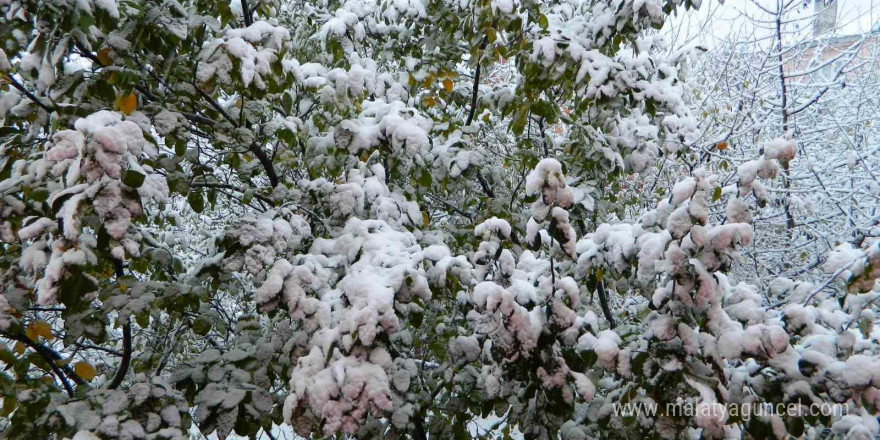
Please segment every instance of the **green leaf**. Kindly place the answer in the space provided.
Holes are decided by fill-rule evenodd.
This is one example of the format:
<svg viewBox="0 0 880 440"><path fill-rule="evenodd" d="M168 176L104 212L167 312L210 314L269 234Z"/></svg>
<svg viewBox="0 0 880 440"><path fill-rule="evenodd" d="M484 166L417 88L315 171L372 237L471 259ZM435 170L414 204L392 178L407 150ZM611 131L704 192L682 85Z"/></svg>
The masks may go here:
<svg viewBox="0 0 880 440"><path fill-rule="evenodd" d="M282 96L282 108L288 113L290 113L293 107L293 100L290 94L291 93L283 93Z"/></svg>
<svg viewBox="0 0 880 440"><path fill-rule="evenodd" d="M646 112L652 116L656 116L657 111L655 102L649 99L645 101L645 108Z"/></svg>
<svg viewBox="0 0 880 440"><path fill-rule="evenodd" d="M795 438L798 438L802 436L805 430L804 420L800 417L788 417L785 422L786 428L789 434Z"/></svg>
<svg viewBox="0 0 880 440"><path fill-rule="evenodd" d="M94 366L87 362L82 361L76 363L73 367L76 374L87 382L92 380L96 375L96 370Z"/></svg>
<svg viewBox="0 0 880 440"><path fill-rule="evenodd" d="M4 137L10 135L19 133L20 130L18 128L10 126L3 126L1 127L0 128L0 137Z"/></svg>
<svg viewBox="0 0 880 440"><path fill-rule="evenodd" d="M515 135L521 135L523 132L527 122L529 111L529 104L522 104L517 110L515 115L513 119L510 124L510 128Z"/></svg>
<svg viewBox="0 0 880 440"><path fill-rule="evenodd" d="M538 18L538 23L542 30L546 30L549 26L549 21L547 17L543 14L540 14Z"/></svg>
<svg viewBox="0 0 880 440"><path fill-rule="evenodd" d="M199 335L206 335L210 331L212 327L210 321L206 318L200 315L194 322L192 327L194 332Z"/></svg>
<svg viewBox="0 0 880 440"><path fill-rule="evenodd" d="M191 207L196 213L200 213L204 211L205 202L203 196L200 192L190 192L187 199Z"/></svg>
<svg viewBox="0 0 880 440"><path fill-rule="evenodd" d="M591 367L598 359L598 355L592 350L588 350L581 353L581 357L583 362L584 367L587 368Z"/></svg>
<svg viewBox="0 0 880 440"><path fill-rule="evenodd" d="M186 139L177 138L175 137L173 142L175 150L175 154L178 156L185 156L187 148L187 143Z"/></svg>
<svg viewBox="0 0 880 440"><path fill-rule="evenodd" d="M491 43L495 42L497 38L497 34L494 28L489 27L484 30L488 42Z"/></svg>
<svg viewBox="0 0 880 440"><path fill-rule="evenodd" d="M0 417L8 417L15 409L17 405L17 400L14 395L4 395L4 401L2 409L0 412Z"/></svg>
<svg viewBox="0 0 880 440"><path fill-rule="evenodd" d="M144 328L148 328L150 320L150 315L148 310L145 310L135 316L135 321L140 327Z"/></svg>
<svg viewBox="0 0 880 440"><path fill-rule="evenodd" d="M417 181L420 186L427 187L431 185L432 181L432 177L430 171L426 170L427 169L422 169L418 177Z"/></svg>
<svg viewBox="0 0 880 440"><path fill-rule="evenodd" d="M720 186L715 188L712 199L713 202L720 200L722 193L722 189Z"/></svg>
<svg viewBox="0 0 880 440"><path fill-rule="evenodd" d="M145 174L139 171L133 169L129 169L125 171L122 177L122 183L132 188L138 188L142 186L144 182L145 178Z"/></svg>
<svg viewBox="0 0 880 440"><path fill-rule="evenodd" d="M873 327L873 322L869 319L863 318L859 320L859 329L860 331L866 339L870 338L871 331Z"/></svg>
<svg viewBox="0 0 880 440"><path fill-rule="evenodd" d="M77 271L66 276L61 282L59 300L66 305L69 311L78 310L89 306L90 301L85 300L87 294L98 290L98 286L93 279Z"/></svg>

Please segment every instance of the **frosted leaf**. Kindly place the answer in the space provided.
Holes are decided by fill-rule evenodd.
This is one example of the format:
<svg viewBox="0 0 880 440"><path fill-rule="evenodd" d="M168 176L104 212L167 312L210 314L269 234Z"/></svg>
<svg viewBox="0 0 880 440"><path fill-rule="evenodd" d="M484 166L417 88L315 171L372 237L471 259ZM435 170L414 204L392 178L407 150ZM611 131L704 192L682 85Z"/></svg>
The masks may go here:
<svg viewBox="0 0 880 440"><path fill-rule="evenodd" d="M251 398L253 402L255 408L259 411L266 413L270 412L274 406L274 401L269 393L261 389L251 392Z"/></svg>
<svg viewBox="0 0 880 440"><path fill-rule="evenodd" d="M100 440L98 436L88 431L78 431L71 440Z"/></svg>
<svg viewBox="0 0 880 440"><path fill-rule="evenodd" d="M242 349L235 348L225 353L224 353L222 357L224 361L231 362L237 362L247 358L251 355Z"/></svg>
<svg viewBox="0 0 880 440"><path fill-rule="evenodd" d="M7 72L12 69L12 67L9 61L6 53L1 48L0 50L0 72Z"/></svg>
<svg viewBox="0 0 880 440"><path fill-rule="evenodd" d="M228 390L224 398L222 403L222 407L227 409L235 407L243 400L246 394L245 390L235 388Z"/></svg>
<svg viewBox="0 0 880 440"><path fill-rule="evenodd" d="M176 406L170 405L163 408L160 414L162 418L169 426L174 427L181 427L181 418L179 410Z"/></svg>
<svg viewBox="0 0 880 440"><path fill-rule="evenodd" d="M450 353L453 357L467 359L467 361L472 362L476 360L479 356L481 351L481 347L477 339L472 336L467 337L463 336L460 336L450 342Z"/></svg>
<svg viewBox="0 0 880 440"><path fill-rule="evenodd" d="M676 207L689 198L694 194L696 182L693 177L687 178L678 182L673 186L672 193L672 202Z"/></svg>
<svg viewBox="0 0 880 440"><path fill-rule="evenodd" d="M129 408L129 399L125 392L116 390L113 390L107 397L102 407L102 412L106 415L116 414Z"/></svg>
<svg viewBox="0 0 880 440"><path fill-rule="evenodd" d="M399 429L405 429L409 422L410 417L412 417L413 413L413 408L411 404L407 404L395 410L392 416L391 420L393 425Z"/></svg>
<svg viewBox="0 0 880 440"><path fill-rule="evenodd" d="M505 220L494 217L486 220L474 228L474 234L479 237L482 237L492 233L496 233L503 238L509 238L512 230L510 224Z"/></svg>
<svg viewBox="0 0 880 440"><path fill-rule="evenodd" d="M165 136L174 132L179 128L186 126L187 122L184 116L180 113L163 110L153 118L153 125L157 133L161 136Z"/></svg>
<svg viewBox="0 0 880 440"><path fill-rule="evenodd" d="M225 440L231 433L238 417L239 408L236 406L231 409L224 411L220 411L217 416L216 434L219 440Z"/></svg>
<svg viewBox="0 0 880 440"><path fill-rule="evenodd" d="M10 314L10 306L8 301L5 295L0 295L0 330L4 331L8 330L14 319Z"/></svg>
<svg viewBox="0 0 880 440"><path fill-rule="evenodd" d="M129 391L129 397L134 401L134 405L141 405L149 399L151 392L151 387L149 383L139 382L132 385Z"/></svg>
<svg viewBox="0 0 880 440"><path fill-rule="evenodd" d="M549 158L545 158L540 161L533 171L530 172L526 180L526 194L531 195L536 194L544 188L550 188L555 191L558 188L563 188L566 186L562 172L561 164L555 159ZM546 203L552 203L552 200Z"/></svg>
<svg viewBox="0 0 880 440"><path fill-rule="evenodd" d="M764 158L770 160L777 160L782 163L789 162L795 157L797 149L797 141L793 139L775 138L764 147Z"/></svg>
<svg viewBox="0 0 880 440"><path fill-rule="evenodd" d="M217 361L221 356L221 352L216 349L211 348L207 349L194 359L193 362L198 363L211 363Z"/></svg>
<svg viewBox="0 0 880 440"><path fill-rule="evenodd" d="M128 440L141 439L146 438L146 434L142 425L135 420L130 419L121 423L119 429L119 440Z"/></svg>
<svg viewBox="0 0 880 440"><path fill-rule="evenodd" d="M862 388L871 384L875 376L879 375L878 370L880 366L875 358L869 356L858 354L848 358L845 363L845 370L844 379L848 385L854 388Z"/></svg>
<svg viewBox="0 0 880 440"><path fill-rule="evenodd" d="M410 374L407 370L403 369L399 369L393 374L392 379L392 383L395 389L402 392L406 392L409 388L410 384Z"/></svg>
<svg viewBox="0 0 880 440"><path fill-rule="evenodd" d="M119 13L116 0L92 0L97 8L106 11L112 18L119 19Z"/></svg>

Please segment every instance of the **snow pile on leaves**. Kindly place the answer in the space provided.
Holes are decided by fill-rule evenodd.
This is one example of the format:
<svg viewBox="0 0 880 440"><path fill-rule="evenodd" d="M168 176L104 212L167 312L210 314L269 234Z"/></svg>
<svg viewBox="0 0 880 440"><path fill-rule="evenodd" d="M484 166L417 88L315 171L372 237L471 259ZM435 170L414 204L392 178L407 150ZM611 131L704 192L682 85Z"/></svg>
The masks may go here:
<svg viewBox="0 0 880 440"><path fill-rule="evenodd" d="M27 245L22 260L22 268L34 276L40 305L50 305L55 303L59 285L69 271L96 262L96 243L106 234L112 244L110 251L113 258L122 261L129 255L139 256L139 235L129 230L132 220L143 215L143 201L168 202L168 188L164 177L140 166L140 158L155 157L156 149L145 141L141 127L130 121L123 121L119 113L102 111L76 121L74 130L66 130L55 133L46 148L44 158L14 170L23 185L44 189L49 192L48 203L52 210L53 216L26 218L18 232L18 238ZM99 223L89 223L95 215Z"/></svg>

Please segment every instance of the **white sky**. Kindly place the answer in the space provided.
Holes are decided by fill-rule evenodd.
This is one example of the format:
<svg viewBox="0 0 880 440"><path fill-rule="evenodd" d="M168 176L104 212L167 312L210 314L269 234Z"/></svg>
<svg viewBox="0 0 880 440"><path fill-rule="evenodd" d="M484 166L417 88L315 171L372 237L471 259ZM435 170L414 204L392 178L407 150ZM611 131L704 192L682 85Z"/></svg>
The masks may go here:
<svg viewBox="0 0 880 440"><path fill-rule="evenodd" d="M665 30L670 31L677 36L674 46L680 47L686 42L697 44L710 48L724 40L753 40L772 35L771 23L760 23L773 17L761 9L776 10L779 3L793 4L793 13L786 16L784 31L792 41L811 34L814 11L814 0L722 0L703 0L702 7L697 11L679 12L678 16L668 21ZM837 0L837 34L848 35L863 33L871 29L873 24L880 22L880 0Z"/></svg>

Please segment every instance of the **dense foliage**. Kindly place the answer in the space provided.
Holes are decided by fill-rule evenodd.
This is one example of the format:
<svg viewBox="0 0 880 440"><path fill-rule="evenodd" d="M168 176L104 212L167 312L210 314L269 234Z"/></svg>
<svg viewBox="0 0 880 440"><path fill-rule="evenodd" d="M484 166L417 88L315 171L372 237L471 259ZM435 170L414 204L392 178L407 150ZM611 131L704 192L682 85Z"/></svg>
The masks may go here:
<svg viewBox="0 0 880 440"><path fill-rule="evenodd" d="M694 90L680 82L685 53L669 50L657 30L671 14L699 7L700 0L354 0L282 1L0 0L0 335L2 439L186 439L191 434L271 438L281 424L304 437L411 438L629 438L833 436L870 439L877 435L880 386L875 281L880 275L880 248L866 229L860 241L838 245L822 262L831 275L816 283L779 277L753 286L738 253L753 241L753 218L765 205L767 186L787 178L802 143L791 130L777 130L740 161L704 153L718 123L695 109ZM780 413L736 417L726 407L754 404L838 404L836 414ZM660 404L656 414L620 412L617 405L636 402ZM669 404L693 403L696 414L666 412Z"/></svg>

